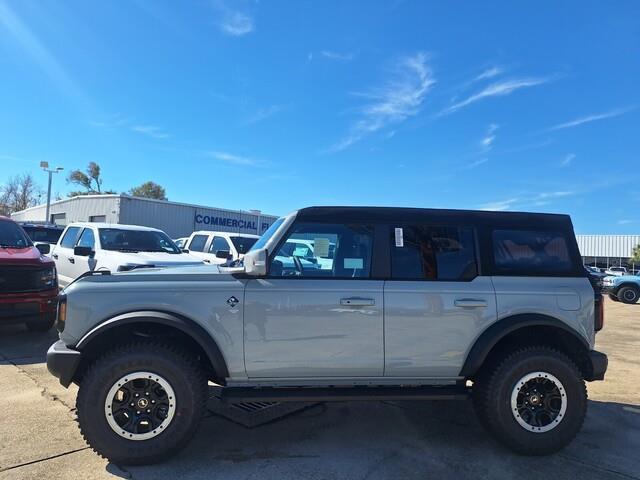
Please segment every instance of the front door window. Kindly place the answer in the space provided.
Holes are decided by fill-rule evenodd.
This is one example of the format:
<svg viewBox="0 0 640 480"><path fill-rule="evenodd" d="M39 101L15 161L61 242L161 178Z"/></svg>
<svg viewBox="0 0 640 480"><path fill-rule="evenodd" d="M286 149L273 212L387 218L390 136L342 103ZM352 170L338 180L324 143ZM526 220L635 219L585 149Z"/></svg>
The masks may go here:
<svg viewBox="0 0 640 480"><path fill-rule="evenodd" d="M297 277L316 278L320 277L341 278L370 278L373 238L373 227L369 225L357 224L335 224L301 223L295 225L294 229L280 245L271 259L269 277Z"/></svg>

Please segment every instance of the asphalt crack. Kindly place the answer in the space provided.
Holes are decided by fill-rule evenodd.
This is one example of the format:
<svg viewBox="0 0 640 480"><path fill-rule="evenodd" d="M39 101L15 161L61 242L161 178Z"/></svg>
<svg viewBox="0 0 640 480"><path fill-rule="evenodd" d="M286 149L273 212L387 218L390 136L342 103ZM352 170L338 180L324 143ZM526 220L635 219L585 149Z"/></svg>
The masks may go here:
<svg viewBox="0 0 640 480"><path fill-rule="evenodd" d="M4 468L0 468L0 473L31 465L34 464L54 459L75 453L85 450L89 449L91 447L81 447L83 448L75 449L70 451L64 452L58 454L43 458Z"/></svg>
<svg viewBox="0 0 640 480"><path fill-rule="evenodd" d="M20 373L24 375L32 381L41 391L41 395L45 398L59 403L68 409L70 414L71 413L75 412L75 406L67 404L64 400L55 394L49 391L47 387L39 382L37 378L32 375L18 364L13 361L17 359L11 359L0 353L0 357L7 362L16 368Z"/></svg>
<svg viewBox="0 0 640 480"><path fill-rule="evenodd" d="M617 475L622 478L634 480L640 480L640 477L632 475L622 472L600 465L595 464L564 454L560 453L558 456L572 462L578 463L591 468L595 470L608 473Z"/></svg>

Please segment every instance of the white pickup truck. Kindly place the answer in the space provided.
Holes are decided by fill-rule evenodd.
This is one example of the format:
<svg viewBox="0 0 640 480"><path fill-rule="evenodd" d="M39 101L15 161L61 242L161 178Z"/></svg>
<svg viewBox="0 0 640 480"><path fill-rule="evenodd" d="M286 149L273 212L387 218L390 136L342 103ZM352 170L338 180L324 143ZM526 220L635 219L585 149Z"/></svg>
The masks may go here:
<svg viewBox="0 0 640 480"><path fill-rule="evenodd" d="M51 250L50 255L55 262L60 286L64 287L86 272L105 270L116 272L128 271L141 268L194 265L202 265L202 260L181 251L165 233L157 229L139 226L99 223L72 223L67 226L57 243Z"/></svg>
<svg viewBox="0 0 640 480"><path fill-rule="evenodd" d="M196 231L191 234L185 243L184 251L200 259L206 263L215 264L221 264L242 259L245 253L247 253L259 238L259 236L250 234L210 231Z"/></svg>

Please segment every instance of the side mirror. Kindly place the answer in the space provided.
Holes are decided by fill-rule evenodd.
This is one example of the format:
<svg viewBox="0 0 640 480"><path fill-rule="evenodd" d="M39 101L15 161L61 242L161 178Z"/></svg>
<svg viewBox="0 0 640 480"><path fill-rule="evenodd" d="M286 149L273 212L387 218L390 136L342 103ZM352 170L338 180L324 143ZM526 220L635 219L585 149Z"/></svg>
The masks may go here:
<svg viewBox="0 0 640 480"><path fill-rule="evenodd" d="M247 275L254 276L265 276L268 272L267 264L268 262L268 253L266 249L256 249L258 250L253 250L246 253L243 260L245 272Z"/></svg>
<svg viewBox="0 0 640 480"><path fill-rule="evenodd" d="M227 259L231 258L231 256L230 251L226 250L219 250L215 252L215 257L218 258L223 259Z"/></svg>
<svg viewBox="0 0 640 480"><path fill-rule="evenodd" d="M42 255L49 254L51 249L49 244L45 243L40 243L35 245L36 247Z"/></svg>
<svg viewBox="0 0 640 480"><path fill-rule="evenodd" d="M74 255L78 256L87 257L91 256L94 252L92 248L90 247L80 246L76 246L74 249Z"/></svg>

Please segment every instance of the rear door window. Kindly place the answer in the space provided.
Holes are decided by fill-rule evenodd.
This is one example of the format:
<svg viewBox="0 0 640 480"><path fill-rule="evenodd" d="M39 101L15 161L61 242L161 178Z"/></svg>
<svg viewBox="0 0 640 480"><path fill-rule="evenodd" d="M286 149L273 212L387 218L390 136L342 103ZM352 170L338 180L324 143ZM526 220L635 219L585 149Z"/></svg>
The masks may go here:
<svg viewBox="0 0 640 480"><path fill-rule="evenodd" d="M474 231L472 227L460 226L411 225L394 227L391 231L391 278L397 280L469 281L477 276L477 267L475 249Z"/></svg>
<svg viewBox="0 0 640 480"><path fill-rule="evenodd" d="M69 227L66 231L61 241L60 246L64 248L74 248L77 239L81 228L79 227Z"/></svg>
<svg viewBox="0 0 640 480"><path fill-rule="evenodd" d="M572 261L564 234L557 231L510 230L494 230L492 235L494 262L497 272L505 275L512 274L547 274L552 275L562 273L568 273L574 270Z"/></svg>
<svg viewBox="0 0 640 480"><path fill-rule="evenodd" d="M208 239L208 235L195 235L192 239L189 245L188 249L192 251L199 252L203 252L205 248L206 243Z"/></svg>

